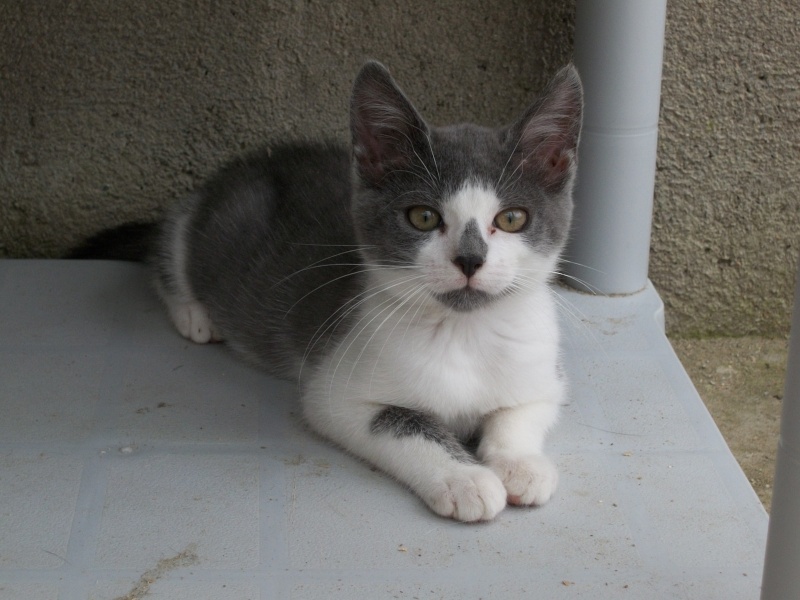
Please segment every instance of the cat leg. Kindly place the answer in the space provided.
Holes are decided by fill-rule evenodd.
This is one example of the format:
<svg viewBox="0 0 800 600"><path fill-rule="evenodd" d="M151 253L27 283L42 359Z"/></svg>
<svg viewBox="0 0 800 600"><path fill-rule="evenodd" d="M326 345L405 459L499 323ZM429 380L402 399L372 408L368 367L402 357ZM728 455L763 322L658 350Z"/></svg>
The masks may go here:
<svg viewBox="0 0 800 600"><path fill-rule="evenodd" d="M485 521L494 518L506 505L506 490L497 475L490 469L477 463L451 432L432 415L413 409L369 403L349 406L354 410L331 410L327 405L308 403L306 407L306 418L319 432L408 486L437 514L465 522Z"/></svg>
<svg viewBox="0 0 800 600"><path fill-rule="evenodd" d="M203 304L193 298L185 283L182 289L180 278L166 280L162 275L155 278L155 287L159 296L166 306L170 318L179 333L184 337L196 343L222 342L222 337L212 322L207 309Z"/></svg>
<svg viewBox="0 0 800 600"><path fill-rule="evenodd" d="M207 308L194 297L187 273L188 253L188 229L194 207L199 200L198 196L192 195L170 212L163 223L157 251L154 259L156 291L166 306L170 317L176 328L182 336L196 343L221 342L221 336L211 320Z"/></svg>
<svg viewBox="0 0 800 600"><path fill-rule="evenodd" d="M211 321L207 309L200 302L193 300L182 302L174 299L166 300L170 317L180 334L196 343L220 342L221 338L217 330Z"/></svg>
<svg viewBox="0 0 800 600"><path fill-rule="evenodd" d="M485 417L482 427L482 437L476 453L481 462L493 470L502 481L507 492L507 500L509 504L526 506L541 505L547 502L555 491L558 483L558 473L555 466L542 452L545 434L556 421L559 408L558 403L539 402L530 404L500 409Z"/></svg>

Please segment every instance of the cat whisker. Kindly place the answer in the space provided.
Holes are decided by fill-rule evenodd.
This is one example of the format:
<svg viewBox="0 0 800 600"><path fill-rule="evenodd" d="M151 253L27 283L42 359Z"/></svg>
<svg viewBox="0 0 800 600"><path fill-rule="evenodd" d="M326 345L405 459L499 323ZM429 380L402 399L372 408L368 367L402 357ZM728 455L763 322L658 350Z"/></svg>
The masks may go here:
<svg viewBox="0 0 800 600"><path fill-rule="evenodd" d="M399 303L406 294L399 297L391 296L373 308L373 310L363 315L359 320L351 329L347 336L338 347L337 352L340 352L340 357L330 376L330 383L328 393L329 399L332 395L332 389L333 383L336 379L336 374L353 345L365 330L373 322L384 312L393 305ZM379 311L356 332L356 330L370 315L377 311ZM344 344L354 331L355 333L346 348L341 349ZM376 295L386 290L384 289L377 291ZM349 378L345 387L346 391L350 379ZM359 357L363 354L364 349L363 347Z"/></svg>
<svg viewBox="0 0 800 600"><path fill-rule="evenodd" d="M600 290L583 279L559 270L550 270L527 268L520 268L519 272L538 273L547 274L547 279L551 279L554 276L564 279L574 281L583 286L591 293L596 295L601 294Z"/></svg>
<svg viewBox="0 0 800 600"><path fill-rule="evenodd" d="M425 137L430 151L431 157L439 177L441 176L435 156L430 136L430 132L404 117L393 114L392 118L397 120L410 130L413 130ZM408 134L400 128L394 127L394 133L402 135L405 139L412 151L431 176L431 183L435 183L439 180L433 178L423 160L416 151L414 147L414 142Z"/></svg>
<svg viewBox="0 0 800 600"><path fill-rule="evenodd" d="M430 150L431 158L432 159L439 179L441 178L441 175L435 155L432 144L429 132L425 137L428 144L429 150Z"/></svg>
<svg viewBox="0 0 800 600"><path fill-rule="evenodd" d="M565 280L570 280L575 282L584 287L587 291L593 295L602 295L601 290L595 286L580 278L560 271L555 271L554 274L561 278Z"/></svg>
<svg viewBox="0 0 800 600"><path fill-rule="evenodd" d="M592 321L582 311L566 300L566 298L555 289L551 287L551 291L554 299L561 310L561 314L574 324L577 329L585 333L595 347L605 354L605 350L601 342L587 324ZM533 282L523 275L519 277L520 281L515 282L527 290L529 286L534 287L539 286L539 282Z"/></svg>
<svg viewBox="0 0 800 600"><path fill-rule="evenodd" d="M604 357L608 358L606 350L601 340L594 332L590 326L592 323L591 319L579 309L569 302L560 294L554 290L553 292L555 301L561 309L562 313L574 324L575 330L580 332L585 340L589 340L595 348L599 350Z"/></svg>
<svg viewBox="0 0 800 600"><path fill-rule="evenodd" d="M283 313L287 315L301 302L308 297L321 289L329 285L348 277L351 277L366 273L374 272L382 270L407 269L412 269L415 267L411 266L398 264L399 265L379 265L369 266L328 280L305 294L296 301ZM351 266L355 267L364 265L348 263L336 264L319 265L313 268L320 268L326 266ZM277 286L276 283L273 287Z"/></svg>
<svg viewBox="0 0 800 600"><path fill-rule="evenodd" d="M388 286L384 284L373 286L367 289L350 299L341 306L324 321L317 329L310 339L303 357L302 364L305 364L306 360L317 344L333 328L334 332L340 323L367 301L377 295L399 285L404 285L422 277L422 275L400 278L392 284Z"/></svg>
<svg viewBox="0 0 800 600"><path fill-rule="evenodd" d="M368 389L371 396L373 393L373 384L377 368L384 350L392 337L398 325L403 321L414 306L419 303L417 310L407 326L404 334L402 340L404 340L410 324L418 313L420 308L424 305L424 301L427 296L427 285L423 283L417 286L415 290L411 291L407 296L403 303L405 304L414 299L403 314L396 321L388 335L376 357L374 365L370 376ZM403 307L401 304L398 308Z"/></svg>
<svg viewBox="0 0 800 600"><path fill-rule="evenodd" d="M392 318L398 310L404 306L420 289L424 289L426 284L422 283L395 299L393 309L374 330L366 342L362 344L361 350L353 362L351 370L345 383L344 390L348 389L351 380L356 367L372 341L388 320ZM385 308L366 324L359 334L365 330L373 321L387 310L393 306L391 305ZM370 381L370 388L373 375L374 377L374 368ZM375 363L376 367L379 361L376 357Z"/></svg>
<svg viewBox="0 0 800 600"><path fill-rule="evenodd" d="M417 197L424 197L426 194L425 190L413 189L400 193L394 196L397 200L409 195Z"/></svg>
<svg viewBox="0 0 800 600"><path fill-rule="evenodd" d="M521 137L519 137L516 142L505 163L497 180L495 186L498 190L505 191L506 189L505 185L503 185L503 177L508 166L515 154L521 140Z"/></svg>
<svg viewBox="0 0 800 600"><path fill-rule="evenodd" d="M523 156L511 174L507 182L500 186L500 191L504 192L524 174L524 165L530 161L530 157L538 152L544 144L548 144L556 142L566 145L569 137L559 130L554 128L550 131L539 130L543 139L533 148L528 153ZM508 160L509 162L514 155L521 139L520 138L514 148ZM510 179L518 172L520 173L514 181ZM506 167L503 167L504 174ZM500 179L498 179L498 184L500 183Z"/></svg>
<svg viewBox="0 0 800 600"><path fill-rule="evenodd" d="M437 183L437 180L430 171L427 166L423 160L419 155L416 150L413 150L414 155L415 155L427 173L431 184Z"/></svg>
<svg viewBox="0 0 800 600"><path fill-rule="evenodd" d="M423 277L422 275L417 275L415 276L409 276L398 279L391 285L388 286L382 283L368 288L357 294L348 300L327 319L322 325L329 319L338 313L339 311L347 309L351 306L355 306L381 292L392 288L398 285L402 285Z"/></svg>
<svg viewBox="0 0 800 600"><path fill-rule="evenodd" d="M503 292L507 292L510 296L511 293L519 292L534 291L541 288L541 283L538 281L528 281L519 277ZM568 303L554 293L553 299L562 310L566 318L567 318L579 325L582 324L579 317L573 312Z"/></svg>
<svg viewBox="0 0 800 600"><path fill-rule="evenodd" d="M421 275L415 276L405 277L397 280L390 286L383 284L373 286L362 291L345 302L331 315L321 324L317 331L332 319L341 311L346 311L345 316L365 301L382 292L395 286L404 284L413 281L422 277Z"/></svg>
<svg viewBox="0 0 800 600"><path fill-rule="evenodd" d="M563 271L555 271L556 274L563 279L574 281L591 293L595 295L603 295L603 293L600 289L581 278ZM560 259L562 263L571 264L594 272L601 275L607 272L589 266L584 264L564 259Z"/></svg>
<svg viewBox="0 0 800 600"><path fill-rule="evenodd" d="M427 141L431 156L438 176L441 176L435 156L430 136L430 132L413 123L408 122L406 119L403 119L404 124L414 130L423 135ZM429 173L427 167L421 157L417 153L414 149L414 153ZM413 150L413 142L407 135L403 134L406 138ZM431 182L436 183L439 179L434 179L431 174Z"/></svg>
<svg viewBox="0 0 800 600"><path fill-rule="evenodd" d="M273 284L273 288L283 283L289 279L301 273L319 266L356 266L360 264L360 262L348 263L326 263L325 261L348 254L360 252L363 247L357 247L354 249L347 250L333 254L318 260L286 276Z"/></svg>
<svg viewBox="0 0 800 600"><path fill-rule="evenodd" d="M518 180L523 176L523 164L524 160L520 160L513 170L511 172L505 179L505 181L499 181L499 193L504 194L508 190L515 185ZM513 157L513 152L509 158L509 162ZM505 166L504 171L505 173Z"/></svg>
<svg viewBox="0 0 800 600"><path fill-rule="evenodd" d="M315 243L295 242L287 242L291 245L299 246L320 247L334 247L357 248L375 248L375 245L357 244L319 244Z"/></svg>
<svg viewBox="0 0 800 600"><path fill-rule="evenodd" d="M395 172L405 172L418 177L430 187L436 188L438 183L438 179L433 177L425 162L416 150L414 142L408 134L401 129L395 128L393 133L401 135L406 141L411 151L418 160L420 165L426 170L428 180L422 174L414 171L395 169ZM438 174L438 169L429 136L428 132L417 125L408 121L407 119L401 117L397 120L409 129L413 129L425 136L428 142L431 152L432 157Z"/></svg>
<svg viewBox="0 0 800 600"><path fill-rule="evenodd" d="M432 177L432 176L423 163L423 168L424 166L428 174L426 179L426 174L416 170L406 169L395 169L394 172L397 173L405 173L413 176L421 180L425 184L426 188L437 188L437 183Z"/></svg>
<svg viewBox="0 0 800 600"><path fill-rule="evenodd" d="M605 271L589 266L585 264L569 260L560 256L559 262L562 263L570 264L584 268L595 272L599 274L607 274Z"/></svg>

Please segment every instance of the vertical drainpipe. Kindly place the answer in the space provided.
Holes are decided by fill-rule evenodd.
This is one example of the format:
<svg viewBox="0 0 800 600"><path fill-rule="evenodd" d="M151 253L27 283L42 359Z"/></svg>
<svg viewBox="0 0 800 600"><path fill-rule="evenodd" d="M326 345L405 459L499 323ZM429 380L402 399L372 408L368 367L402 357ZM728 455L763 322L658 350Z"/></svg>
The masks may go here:
<svg viewBox="0 0 800 600"><path fill-rule="evenodd" d="M800 597L800 262L798 268L786 378L771 511L763 576L761 600L783 600Z"/></svg>
<svg viewBox="0 0 800 600"><path fill-rule="evenodd" d="M579 155L573 231L562 268L569 284L581 290L604 294L631 294L644 289L647 281L656 157L662 62L666 14L666 0L576 0L575 63L582 78L585 94L584 120Z"/></svg>

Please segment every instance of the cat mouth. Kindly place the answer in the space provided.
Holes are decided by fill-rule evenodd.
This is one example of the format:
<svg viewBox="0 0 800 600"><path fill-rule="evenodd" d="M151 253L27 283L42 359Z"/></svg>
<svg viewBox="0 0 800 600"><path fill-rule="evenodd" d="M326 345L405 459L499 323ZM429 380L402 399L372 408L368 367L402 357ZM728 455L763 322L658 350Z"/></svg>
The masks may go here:
<svg viewBox="0 0 800 600"><path fill-rule="evenodd" d="M497 296L468 286L442 293L435 294L436 299L443 304L448 307L459 312L468 312L486 306L497 298Z"/></svg>

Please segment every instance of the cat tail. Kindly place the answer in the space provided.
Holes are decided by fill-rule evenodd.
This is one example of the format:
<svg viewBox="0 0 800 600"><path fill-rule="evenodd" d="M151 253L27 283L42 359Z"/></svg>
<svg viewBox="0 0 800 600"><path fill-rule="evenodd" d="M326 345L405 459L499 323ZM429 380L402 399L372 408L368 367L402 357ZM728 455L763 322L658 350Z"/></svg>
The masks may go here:
<svg viewBox="0 0 800 600"><path fill-rule="evenodd" d="M100 232L90 237L78 246L68 251L64 257L70 259L95 259L145 262L151 254L155 245L159 227L157 222L131 222L109 229Z"/></svg>

